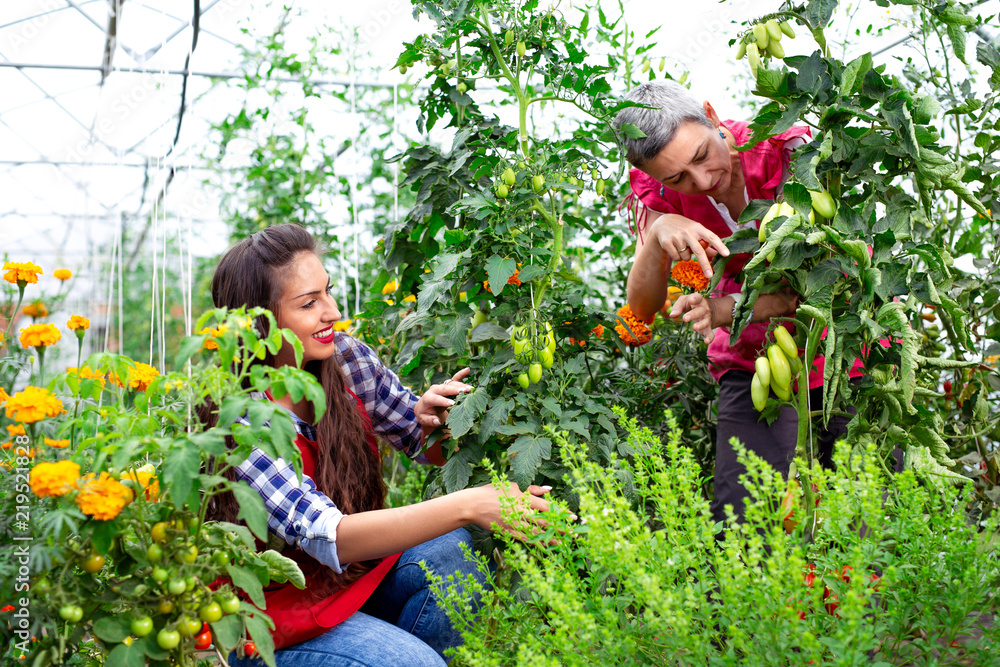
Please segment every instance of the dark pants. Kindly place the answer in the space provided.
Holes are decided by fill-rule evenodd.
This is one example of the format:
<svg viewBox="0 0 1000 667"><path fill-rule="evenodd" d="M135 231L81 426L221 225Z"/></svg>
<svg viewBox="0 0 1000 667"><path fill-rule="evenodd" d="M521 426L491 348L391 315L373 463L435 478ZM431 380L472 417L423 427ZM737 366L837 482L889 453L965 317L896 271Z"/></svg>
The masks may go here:
<svg viewBox="0 0 1000 667"><path fill-rule="evenodd" d="M742 519L744 512L744 500L749 495L738 479L746 470L737 460L737 455L729 441L735 436L747 449L768 462L770 466L783 475L787 475L790 463L795 457L798 423L796 410L789 406L783 407L780 417L769 426L753 406L750 390L752 373L738 370L729 370L720 379L714 484L715 496L711 506L714 521L726 520L725 505L732 505L736 516ZM824 467L831 468L834 441L846 434L847 417L832 417L827 428L817 434L817 458ZM810 390L810 404L815 409L822 404L822 387Z"/></svg>

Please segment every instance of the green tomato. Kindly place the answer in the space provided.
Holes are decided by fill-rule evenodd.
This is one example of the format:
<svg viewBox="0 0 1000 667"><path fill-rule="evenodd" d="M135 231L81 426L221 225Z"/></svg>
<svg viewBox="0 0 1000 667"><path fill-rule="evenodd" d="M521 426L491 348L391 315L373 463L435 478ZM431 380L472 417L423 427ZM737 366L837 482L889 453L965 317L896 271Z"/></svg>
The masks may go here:
<svg viewBox="0 0 1000 667"><path fill-rule="evenodd" d="M152 539L156 542L160 543L164 543L167 538L168 523L160 521L154 524L150 531Z"/></svg>
<svg viewBox="0 0 1000 667"><path fill-rule="evenodd" d="M502 174L501 177L504 183L509 186L513 186L516 182L516 175L513 169L509 167L507 167Z"/></svg>
<svg viewBox="0 0 1000 667"><path fill-rule="evenodd" d="M752 379L750 388L752 401L755 408L758 412L763 411L766 406L769 391L767 386L762 383L759 373L754 373Z"/></svg>
<svg viewBox="0 0 1000 667"><path fill-rule="evenodd" d="M496 196L501 199L505 199L509 193L509 189L507 185L503 183L501 183L496 186Z"/></svg>
<svg viewBox="0 0 1000 667"><path fill-rule="evenodd" d="M605 192L606 187L606 183L604 179L598 179L596 182L595 191L598 196L603 196Z"/></svg>
<svg viewBox="0 0 1000 667"><path fill-rule="evenodd" d="M219 603L213 601L202 606L199 610L199 617L203 621L210 623L213 623L221 619L223 615L223 610Z"/></svg>
<svg viewBox="0 0 1000 667"><path fill-rule="evenodd" d="M159 567L154 567L151 575L154 581L161 583L165 581L169 578L169 573L166 569Z"/></svg>
<svg viewBox="0 0 1000 667"><path fill-rule="evenodd" d="M187 590L187 586L185 581L180 579L170 580L167 587L169 592L174 595L181 595Z"/></svg>
<svg viewBox="0 0 1000 667"><path fill-rule="evenodd" d="M538 363L533 363L529 365L528 372L528 377L532 384L540 382L543 373L543 369L542 364Z"/></svg>
<svg viewBox="0 0 1000 667"><path fill-rule="evenodd" d="M59 614L62 619L71 622L77 622L81 620L83 615L83 610L79 606L73 605L63 605L59 610Z"/></svg>
<svg viewBox="0 0 1000 667"><path fill-rule="evenodd" d="M528 389L530 385L530 380L527 374L523 372L518 375L518 382L522 389Z"/></svg>
<svg viewBox="0 0 1000 667"><path fill-rule="evenodd" d="M157 613L164 615L168 614L174 609L174 605L173 601L164 599L159 602L157 608Z"/></svg>
<svg viewBox="0 0 1000 667"><path fill-rule="evenodd" d="M241 607L241 601L237 596L233 595L220 601L220 605L224 614L231 614L238 613Z"/></svg>
<svg viewBox="0 0 1000 667"><path fill-rule="evenodd" d="M143 637L149 634L153 628L153 621L148 615L143 617L133 619L130 626L131 633L137 637Z"/></svg>
<svg viewBox="0 0 1000 667"><path fill-rule="evenodd" d="M183 637L192 637L200 633L202 626L202 622L196 618L186 615L182 615L178 621L178 630Z"/></svg>
<svg viewBox="0 0 1000 667"><path fill-rule="evenodd" d="M738 43L737 47L736 56L736 60L740 60L744 58L747 52L747 46L746 42L741 39Z"/></svg>
<svg viewBox="0 0 1000 667"><path fill-rule="evenodd" d="M467 86L464 82L460 82L457 86L456 89L457 87L458 92L464 94L467 90Z"/></svg>
<svg viewBox="0 0 1000 667"><path fill-rule="evenodd" d="M769 387L771 379L769 360L764 356L756 358L755 365L756 375L758 376L760 384L765 388Z"/></svg>
<svg viewBox="0 0 1000 667"><path fill-rule="evenodd" d="M526 53L526 45L524 41L519 41L516 46L516 50L518 57L523 58Z"/></svg>
<svg viewBox="0 0 1000 667"><path fill-rule="evenodd" d="M90 574L96 574L102 570L106 561L104 557L95 553L91 553L87 558L82 561L80 565L81 569Z"/></svg>
<svg viewBox="0 0 1000 667"><path fill-rule="evenodd" d="M223 567L230 563L230 558L228 554L224 551L215 551L212 556L212 561L215 565L219 567Z"/></svg>
<svg viewBox="0 0 1000 667"><path fill-rule="evenodd" d="M545 180L544 175L538 174L532 177L532 188L535 193L541 193L544 187Z"/></svg>
<svg viewBox="0 0 1000 667"><path fill-rule="evenodd" d="M509 47L513 44L515 35L513 29L508 29L505 34L504 39L505 46Z"/></svg>
<svg viewBox="0 0 1000 667"><path fill-rule="evenodd" d="M169 630L166 628L162 628L157 635L157 643L160 648L164 650L171 650L177 647L180 642L180 633L175 630Z"/></svg>
<svg viewBox="0 0 1000 667"><path fill-rule="evenodd" d="M759 23L754 25L752 29L757 47L762 50L767 48L769 41L768 33L764 24Z"/></svg>
<svg viewBox="0 0 1000 667"><path fill-rule="evenodd" d="M772 40L767 47L767 51L774 57L778 59L785 59L785 53L783 48L780 43L776 40Z"/></svg>
<svg viewBox="0 0 1000 667"><path fill-rule="evenodd" d="M33 587L35 591L38 595L44 595L51 590L51 584L48 580L43 578L39 580L35 583Z"/></svg>
<svg viewBox="0 0 1000 667"><path fill-rule="evenodd" d="M197 558L198 550L196 546L192 544L186 550L182 550L180 556L181 561L188 564L194 563Z"/></svg>
<svg viewBox="0 0 1000 667"><path fill-rule="evenodd" d="M779 345L770 345L767 351L767 355L770 363L771 377L771 387L777 392L778 389L785 390L789 390L791 379L791 370L786 356Z"/></svg>
<svg viewBox="0 0 1000 667"><path fill-rule="evenodd" d="M827 190L821 191L809 191L812 202L812 206L816 213L825 218L830 219L834 217L836 213L836 205L831 194Z"/></svg>
<svg viewBox="0 0 1000 667"><path fill-rule="evenodd" d="M795 34L793 29L788 22L782 22L778 24L781 31L783 33L791 39L795 39Z"/></svg>
<svg viewBox="0 0 1000 667"><path fill-rule="evenodd" d="M162 560L163 554L162 546L154 542L148 548L146 554L148 560L153 563L158 563Z"/></svg>
<svg viewBox="0 0 1000 667"><path fill-rule="evenodd" d="M760 66L760 56L758 46L754 43L747 45L746 53L752 74L756 79L758 70Z"/></svg>
<svg viewBox="0 0 1000 667"><path fill-rule="evenodd" d="M544 369L550 369L554 362L554 357L552 351L545 347L540 350L539 355L539 359Z"/></svg>
<svg viewBox="0 0 1000 667"><path fill-rule="evenodd" d="M773 333L775 341L780 347L788 359L796 358L799 356L799 352L792 336L782 324L775 328Z"/></svg>
<svg viewBox="0 0 1000 667"><path fill-rule="evenodd" d="M769 19L765 24L765 28L768 34L769 41L769 45L776 42L780 41L783 35L782 31L778 23L775 19Z"/></svg>

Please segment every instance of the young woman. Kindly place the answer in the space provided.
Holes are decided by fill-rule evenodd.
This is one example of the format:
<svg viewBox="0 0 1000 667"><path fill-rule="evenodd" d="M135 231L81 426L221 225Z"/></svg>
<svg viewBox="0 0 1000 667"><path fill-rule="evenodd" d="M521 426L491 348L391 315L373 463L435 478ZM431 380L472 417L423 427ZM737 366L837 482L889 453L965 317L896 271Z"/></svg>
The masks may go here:
<svg viewBox="0 0 1000 667"><path fill-rule="evenodd" d="M287 396L274 401L287 410L296 427L305 476L299 485L289 463L255 450L236 473L261 494L269 514L269 530L286 555L298 561L308 579L305 591L286 584L266 591L266 611L275 622L276 664L309 667L316 665L443 665L443 652L461 641L429 589L421 561L440 576L478 574L460 547L471 543L464 526L474 523L485 528L501 524L500 497L523 495L514 483L504 490L488 486L468 489L403 508L384 509L385 488L376 443L377 436L424 464L434 453L421 454L427 434L445 421L453 396L472 389L462 382L468 368L418 398L361 342L332 328L341 317L313 237L300 227L289 224L267 228L241 241L224 255L214 274L212 293L216 307L262 306L273 312L280 327L293 330L303 344L303 366L320 380L327 397L327 410L318 423L307 400L295 403ZM524 495L532 511L546 511L545 488L531 486ZM293 350L287 346L262 362L274 366L295 364ZM231 498L215 510L216 517L234 521L236 509ZM230 665L251 664L233 654ZM259 400L276 400L267 393L253 396Z"/></svg>
<svg viewBox="0 0 1000 667"><path fill-rule="evenodd" d="M638 222L635 258L627 283L628 302L636 317L650 319L665 303L672 262L696 258L707 277L712 275L710 257L730 254L722 240L740 228L737 222L751 199L776 199L785 181L791 149L806 142L808 128L795 127L742 152L736 149L750 138L748 123L721 120L709 102L699 104L687 89L673 81L643 83L625 98L644 106L624 109L616 117L617 124L634 124L647 136L624 141L631 165L629 209ZM794 315L799 297L788 289L762 296L754 303L751 322L736 341L730 340L729 328L737 299L743 299L737 275L749 258L735 257L729 261L715 293L708 298L697 292L677 298L669 315L688 324L706 340L711 373L719 383L718 420L712 516L719 522L726 518L724 507L731 504L737 516L742 516L746 492L738 480L743 470L729 441L735 437L785 475L796 452L797 415L789 406L771 426L761 420L751 401L750 386L756 357L760 355L771 318ZM836 417L819 436L821 462L832 465L832 444L846 429L847 418ZM813 405L821 404L824 360L819 356L809 381Z"/></svg>

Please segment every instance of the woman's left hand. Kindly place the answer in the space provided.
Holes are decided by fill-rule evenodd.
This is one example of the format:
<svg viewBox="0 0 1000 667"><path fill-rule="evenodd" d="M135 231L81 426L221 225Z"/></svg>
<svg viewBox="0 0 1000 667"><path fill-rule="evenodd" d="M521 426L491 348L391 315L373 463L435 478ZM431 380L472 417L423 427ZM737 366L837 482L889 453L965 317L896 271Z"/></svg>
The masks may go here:
<svg viewBox="0 0 1000 667"><path fill-rule="evenodd" d="M699 293L681 295L675 302L669 316L675 320L679 319L686 323L690 323L695 332L702 336L706 344L713 342L715 335L714 330L723 324L717 314L718 306L717 299L709 299Z"/></svg>
<svg viewBox="0 0 1000 667"><path fill-rule="evenodd" d="M471 368L464 368L458 372L449 380L442 384L432 385L419 399L414 409L415 417L422 428L425 438L436 428L445 423L448 415L447 409L454 405L454 401L451 397L471 391L474 387L461 381L471 373Z"/></svg>

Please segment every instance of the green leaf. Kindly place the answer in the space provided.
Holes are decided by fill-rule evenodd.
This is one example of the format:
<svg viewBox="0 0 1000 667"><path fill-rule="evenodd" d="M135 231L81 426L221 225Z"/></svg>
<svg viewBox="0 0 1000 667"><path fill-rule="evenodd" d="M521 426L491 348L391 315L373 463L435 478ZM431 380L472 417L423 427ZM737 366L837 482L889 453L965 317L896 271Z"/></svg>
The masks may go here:
<svg viewBox="0 0 1000 667"><path fill-rule="evenodd" d="M474 328L469 336L472 343L478 343L487 340L507 340L511 337L508 331L494 322L490 321L481 324Z"/></svg>
<svg viewBox="0 0 1000 667"><path fill-rule="evenodd" d="M276 667L274 653L274 644L269 625L273 625L269 618L260 611L245 617L246 628L257 647L257 650L260 656L269 667Z"/></svg>
<svg viewBox="0 0 1000 667"><path fill-rule="evenodd" d="M225 567L227 573L232 581L234 586L245 592L249 597L251 602L257 607L262 608L265 606L265 602L262 584L257 577L250 569L236 565L235 563L229 563Z"/></svg>
<svg viewBox="0 0 1000 667"><path fill-rule="evenodd" d="M176 358L174 367L179 369L183 367L190 358L203 347L205 340L210 337L207 335L202 335L187 337L182 341Z"/></svg>
<svg viewBox="0 0 1000 667"><path fill-rule="evenodd" d="M109 643L121 643L130 633L130 622L128 618L124 616L116 615L102 617L95 622L93 626L93 633L100 639Z"/></svg>
<svg viewBox="0 0 1000 667"><path fill-rule="evenodd" d="M530 264L522 269L518 275L519 279L522 283L529 282L537 278L546 274L546 268L540 264Z"/></svg>
<svg viewBox="0 0 1000 667"><path fill-rule="evenodd" d="M487 411L480 425L479 438L479 443L485 443L488 438L492 435L499 426L506 423L510 411L514 406L513 402L506 399L496 400L493 404Z"/></svg>
<svg viewBox="0 0 1000 667"><path fill-rule="evenodd" d="M221 650L223 654L227 654L235 648L239 641L243 630L243 624L239 615L234 614L225 616L220 620L210 624L213 636L213 641Z"/></svg>
<svg viewBox="0 0 1000 667"><path fill-rule="evenodd" d="M831 20L834 11L838 4L838 0L809 0L806 9L806 15L811 25L815 28L825 28Z"/></svg>
<svg viewBox="0 0 1000 667"><path fill-rule="evenodd" d="M179 506L184 503L200 470L201 460L198 450L190 445L186 446L182 440L179 446L172 447L161 467L164 493Z"/></svg>
<svg viewBox="0 0 1000 667"><path fill-rule="evenodd" d="M109 653L104 665L106 667L144 667L146 662L145 658L145 654L142 647L136 643L132 645L119 644Z"/></svg>
<svg viewBox="0 0 1000 667"><path fill-rule="evenodd" d="M635 125L630 123L623 123L620 130L627 138L633 140L645 138L647 135Z"/></svg>
<svg viewBox="0 0 1000 667"><path fill-rule="evenodd" d="M437 264L434 271L432 280L437 281L444 281L453 273L462 257L468 254L468 250L466 253L446 253L436 256Z"/></svg>
<svg viewBox="0 0 1000 667"><path fill-rule="evenodd" d="M966 33L960 25L951 24L947 26L947 32L952 45L953 50L957 58L962 62L967 64L966 57Z"/></svg>
<svg viewBox="0 0 1000 667"><path fill-rule="evenodd" d="M493 255L487 259L485 267L487 272L490 288L490 292L495 295L499 295L507 284L508 279L512 277L517 270L516 261L511 258L502 258L497 255Z"/></svg>
<svg viewBox="0 0 1000 667"><path fill-rule="evenodd" d="M450 411L448 419L448 426L454 439L459 439L469 432L474 424L487 408L491 397L485 389L479 389L465 395Z"/></svg>
<svg viewBox="0 0 1000 667"><path fill-rule="evenodd" d="M551 442L550 438L531 435L523 435L517 439L508 450L510 458L512 472L515 480L522 489L530 485L535 477L539 466L543 460L548 460L551 455Z"/></svg>
<svg viewBox="0 0 1000 667"><path fill-rule="evenodd" d="M841 88L840 92L842 96L847 97L853 95L855 89L864 79L864 77L871 68L873 61L872 54L868 52L850 62L845 68L841 81Z"/></svg>
<svg viewBox="0 0 1000 667"><path fill-rule="evenodd" d="M231 489L240 506L238 518L242 519L257 538L266 543L268 538L267 531L268 514L264 506L264 502L259 493L242 480L232 482Z"/></svg>
<svg viewBox="0 0 1000 667"><path fill-rule="evenodd" d="M786 219L778 229L770 231L764 244L756 253L746 265L743 269L748 272L765 260L767 256L777 248L786 237L802 224L803 218L801 214L797 214Z"/></svg>
<svg viewBox="0 0 1000 667"><path fill-rule="evenodd" d="M466 444L460 448L458 452L452 453L442 469L442 479L444 483L446 492L450 493L467 487L474 465L483 459L483 448L477 444Z"/></svg>
<svg viewBox="0 0 1000 667"><path fill-rule="evenodd" d="M282 555L276 551L269 549L257 555L268 564L268 570L271 577L272 581L287 581L293 584L296 588L304 589L306 585L304 575L295 561Z"/></svg>

